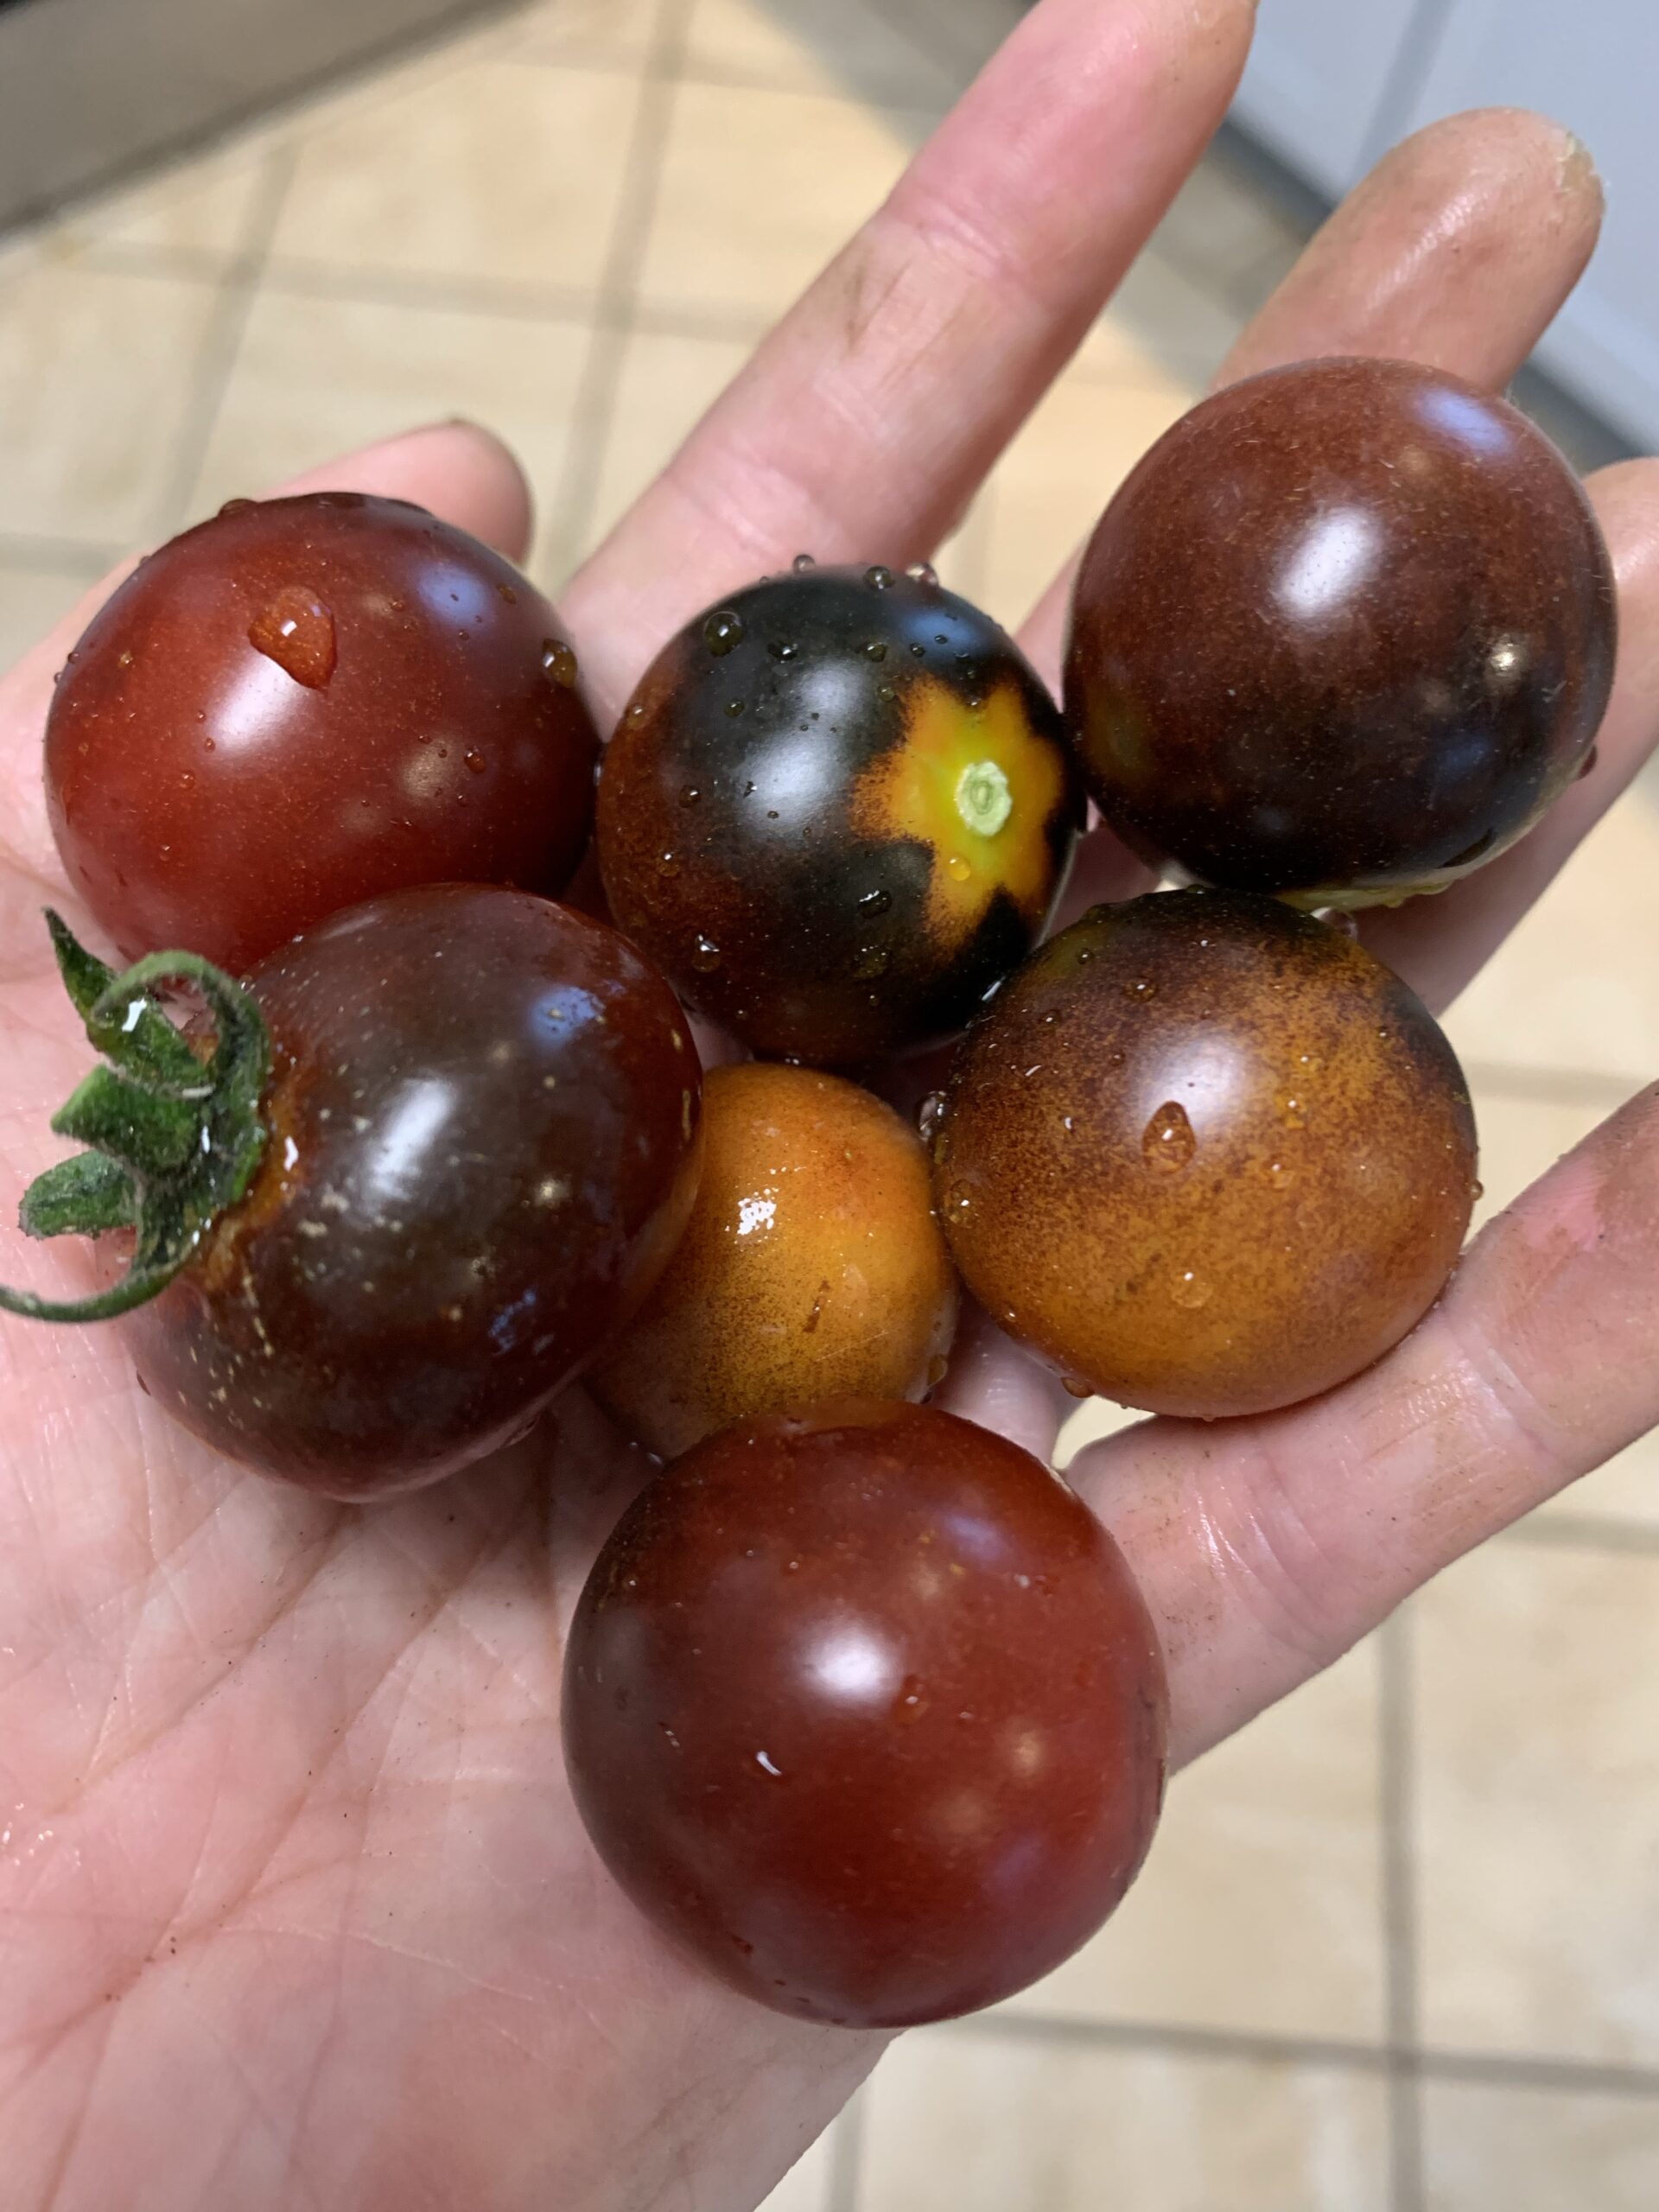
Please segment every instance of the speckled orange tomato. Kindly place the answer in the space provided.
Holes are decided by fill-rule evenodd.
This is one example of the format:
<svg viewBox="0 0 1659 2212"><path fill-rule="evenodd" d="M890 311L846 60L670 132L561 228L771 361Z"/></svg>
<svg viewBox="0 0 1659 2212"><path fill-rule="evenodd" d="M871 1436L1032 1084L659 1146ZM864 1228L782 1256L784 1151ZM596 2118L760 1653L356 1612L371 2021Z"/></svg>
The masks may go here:
<svg viewBox="0 0 1659 2212"><path fill-rule="evenodd" d="M671 639L645 677L604 758L595 829L606 887L617 922L662 969L686 1001L764 1054L846 1066L959 1030L1039 938L1082 822L1081 784L1052 699L1010 639L988 618L925 575L810 568L741 591Z"/></svg>
<svg viewBox="0 0 1659 2212"><path fill-rule="evenodd" d="M599 1397L642 1443L671 1457L735 1420L852 1395L915 1400L943 1376L957 1315L958 1286L933 1210L925 1153L915 1133L881 1100L844 1079L799 1068L757 1063L718 1069L707 1077L703 1093L704 1163L695 1210L669 1268L626 1337L589 1378Z"/></svg>
<svg viewBox="0 0 1659 2212"><path fill-rule="evenodd" d="M963 1046L932 1141L942 1220L967 1287L1007 1328L1052 1361L1077 1388L1154 1411L1208 1418L1281 1408L1333 1386L1371 1363L1413 1326L1440 1292L1460 1249L1474 1199L1475 1134L1468 1092L1452 1048L1421 1001L1390 971L1348 937L1271 899L1191 889L1097 908L1042 948L1004 988Z"/></svg>

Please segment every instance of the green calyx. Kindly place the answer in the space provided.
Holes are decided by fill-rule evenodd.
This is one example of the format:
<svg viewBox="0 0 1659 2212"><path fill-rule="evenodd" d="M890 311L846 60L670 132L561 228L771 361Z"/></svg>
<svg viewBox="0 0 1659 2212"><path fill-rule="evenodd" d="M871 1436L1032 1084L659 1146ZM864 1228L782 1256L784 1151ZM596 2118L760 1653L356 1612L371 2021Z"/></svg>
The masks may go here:
<svg viewBox="0 0 1659 2212"><path fill-rule="evenodd" d="M118 975L84 950L56 912L46 916L64 985L105 1065L93 1068L52 1120L52 1129L88 1147L37 1177L22 1199L19 1218L25 1233L36 1238L132 1229L137 1240L127 1273L108 1290L81 1300L54 1301L0 1286L0 1309L53 1322L112 1319L158 1294L189 1260L216 1219L245 1194L268 1140L259 1109L271 1071L269 1034L257 1007L247 991L199 956L183 952L153 953ZM193 985L205 1001L218 1035L212 1054L204 1060L163 1014L154 994L168 983Z"/></svg>

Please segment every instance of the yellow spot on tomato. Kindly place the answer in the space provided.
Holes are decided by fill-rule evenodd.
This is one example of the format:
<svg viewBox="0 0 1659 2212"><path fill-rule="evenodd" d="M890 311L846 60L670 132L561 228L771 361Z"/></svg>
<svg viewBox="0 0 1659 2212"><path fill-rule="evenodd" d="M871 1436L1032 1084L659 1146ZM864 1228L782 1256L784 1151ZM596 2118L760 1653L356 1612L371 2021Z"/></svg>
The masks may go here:
<svg viewBox="0 0 1659 2212"><path fill-rule="evenodd" d="M1032 728L1020 688L1010 683L997 686L976 710L944 683L922 677L906 688L904 739L861 776L852 795L851 826L862 836L918 841L933 855L925 922L931 933L948 942L962 942L976 930L997 889L1004 889L1033 927L1041 918L1052 892L1053 864L1046 828L1064 795L1065 768L1054 745Z"/></svg>

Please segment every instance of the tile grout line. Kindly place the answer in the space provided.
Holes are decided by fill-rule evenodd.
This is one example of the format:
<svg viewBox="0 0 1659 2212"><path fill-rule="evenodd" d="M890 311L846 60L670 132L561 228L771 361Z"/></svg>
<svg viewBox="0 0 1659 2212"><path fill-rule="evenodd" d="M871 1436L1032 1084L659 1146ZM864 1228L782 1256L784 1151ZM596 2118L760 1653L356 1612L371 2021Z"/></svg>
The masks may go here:
<svg viewBox="0 0 1659 2212"><path fill-rule="evenodd" d="M830 2169L823 2212L857 2212L865 2128L865 2097L868 2093L868 2078L835 2123L830 2143Z"/></svg>
<svg viewBox="0 0 1659 2212"><path fill-rule="evenodd" d="M1414 1766L1411 1624L1408 1614L1396 1611L1379 1632L1381 1714L1380 1764L1385 1999L1389 2054L1387 2069L1391 2212L1424 2212L1425 2191L1422 2144L1417 1904L1414 1855Z"/></svg>
<svg viewBox="0 0 1659 2212"><path fill-rule="evenodd" d="M237 251L220 280L219 302L208 326L193 375L193 398L171 459L168 482L153 521L153 536L165 537L181 525L241 346L298 158L298 140L289 140L267 155L260 185Z"/></svg>
<svg viewBox="0 0 1659 2212"><path fill-rule="evenodd" d="M1421 2078L1438 2082L1627 2096L1659 2106L1659 2067L1505 2053L1420 2049L1410 2054L1397 2053L1385 2042L1371 2044L1269 2031L1197 2027L1143 2020L1111 2021L1038 2013L990 2012L941 2024L927 2032L951 2037L990 2036L1086 2049L1157 2053L1176 2058L1321 2067L1382 2075L1403 2056L1409 2056Z"/></svg>
<svg viewBox="0 0 1659 2212"><path fill-rule="evenodd" d="M635 321L639 283L655 218L674 97L681 77L692 0L660 0L652 45L641 72L640 91L625 166L623 185L593 319L589 343L572 414L567 455L552 507L558 561L566 568L584 556L614 421L620 375Z"/></svg>

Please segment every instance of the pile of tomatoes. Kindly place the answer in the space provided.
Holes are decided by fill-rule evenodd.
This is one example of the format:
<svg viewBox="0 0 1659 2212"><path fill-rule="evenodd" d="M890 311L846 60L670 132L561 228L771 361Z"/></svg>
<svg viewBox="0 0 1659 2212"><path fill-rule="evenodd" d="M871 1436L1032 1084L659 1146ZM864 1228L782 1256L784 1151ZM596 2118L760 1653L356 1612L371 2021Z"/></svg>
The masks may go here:
<svg viewBox="0 0 1659 2212"><path fill-rule="evenodd" d="M26 1194L27 1230L95 1236L108 1281L80 1301L0 1297L48 1320L122 1314L144 1388L191 1431L261 1471L355 1501L452 1478L520 1434L577 1377L664 1465L623 1516L594 1568L567 1647L565 1746L575 1800L605 1863L647 1912L756 1999L823 2021L899 2024L991 2003L1053 1966L1100 1925L1141 1862L1161 1801L1166 1696L1156 1631L1116 1546L1059 1477L1007 1441L923 1402L947 1374L963 1289L1080 1395L1205 1421L1285 1407L1357 1374L1416 1324L1455 1263L1476 1190L1473 1117L1457 1060L1428 1012L1332 912L1445 887L1512 844L1587 762L1612 675L1612 578L1588 503L1553 448L1508 405L1423 368L1354 359L1261 376L1197 407L1147 456L1107 509L1079 572L1062 708L1001 630L921 569L795 567L728 597L661 648L603 753L554 611L507 563L418 508L344 493L232 505L145 561L96 617L59 680L45 739L47 794L69 882L121 973L52 920L64 981L104 1060L54 1124L85 1146ZM1099 908L1044 941L1090 803L1138 855L1186 886ZM882 1098L898 1056L950 1049L918 1130ZM690 1014L755 1056L702 1074Z"/></svg>

